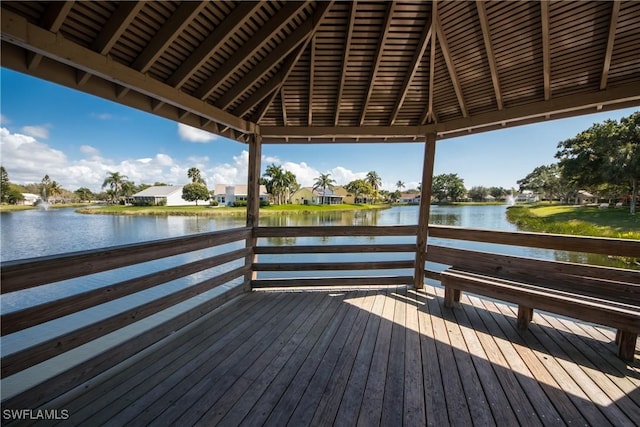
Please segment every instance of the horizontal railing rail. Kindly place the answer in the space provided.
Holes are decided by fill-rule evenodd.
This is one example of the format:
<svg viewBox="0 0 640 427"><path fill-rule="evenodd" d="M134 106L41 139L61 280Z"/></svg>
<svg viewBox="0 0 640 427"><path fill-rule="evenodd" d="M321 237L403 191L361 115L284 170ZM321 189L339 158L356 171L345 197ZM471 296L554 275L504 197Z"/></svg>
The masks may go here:
<svg viewBox="0 0 640 427"><path fill-rule="evenodd" d="M85 324L45 339L14 351L3 346L2 378L8 377L128 326L240 278L242 283L220 291L217 295L207 298L161 322L140 335L123 338L121 343L88 361L82 362L71 371L47 380L39 387L45 390L65 390L87 380L177 330L233 297L248 290L251 267L252 249L248 244L252 237L251 227L233 229L96 250L1 263L3 298L19 295L23 292L37 291L39 286L55 283L56 287L64 287L62 280L82 280L87 276L114 270L105 280L111 280L115 277L124 279L93 288L3 313L0 319L2 337L17 333L54 321L64 321L65 317L129 298L137 293L157 288L157 295L141 297L133 304L125 304L122 309L110 308L115 313L94 321L89 313ZM31 391L20 403L29 407L38 402L32 401L39 393ZM163 260L160 264L139 264ZM186 280L175 285L177 278ZM187 257L172 260L174 256ZM219 247L233 243L231 247ZM169 284L169 288L158 288Z"/></svg>
<svg viewBox="0 0 640 427"><path fill-rule="evenodd" d="M409 226L377 226L285 227L260 227L255 230L255 237L259 239L254 252L258 257L258 261L253 263L253 270L258 273L263 272L274 272L287 273L286 277L252 279L252 288L273 287L290 287L341 286L408 285L413 283L413 272L415 260L417 226ZM345 237L349 238L362 237L378 238L393 237L406 237L415 243L380 243L379 241L360 244L324 243L316 245L265 245L261 239L298 238L310 237ZM391 253L408 253L406 259L370 261L353 260L348 261L348 254L362 254L364 253L376 254ZM347 261L291 261L292 256L307 255L311 254L334 254L347 255L339 257ZM340 271L359 272L358 277L346 276L323 276L319 272ZM372 274L372 272L406 270L411 269L411 274ZM318 272L318 277L301 276L299 273ZM262 261L261 255L273 255L268 262Z"/></svg>

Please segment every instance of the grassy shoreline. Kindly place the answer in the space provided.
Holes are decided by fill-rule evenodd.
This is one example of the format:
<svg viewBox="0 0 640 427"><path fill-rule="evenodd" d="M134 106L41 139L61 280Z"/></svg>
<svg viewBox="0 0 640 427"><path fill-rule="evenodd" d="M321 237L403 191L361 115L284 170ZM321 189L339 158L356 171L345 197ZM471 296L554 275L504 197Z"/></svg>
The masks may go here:
<svg viewBox="0 0 640 427"><path fill-rule="evenodd" d="M518 206L510 207L507 211L507 220L524 230L537 232L586 236L631 239L640 240L640 215L633 215L625 208L617 208L600 209L596 207L557 205L537 205L533 206Z"/></svg>
<svg viewBox="0 0 640 427"><path fill-rule="evenodd" d="M136 215L197 216L219 216L242 217L246 216L246 207L212 207L204 205L200 206L159 206L147 207L131 206L111 205L100 207L86 207L75 210L76 212L84 214ZM390 208L390 205L377 205L359 204L357 205L345 204L339 205L274 205L260 208L260 214L264 215L302 214L303 215L316 213L361 210L384 209Z"/></svg>

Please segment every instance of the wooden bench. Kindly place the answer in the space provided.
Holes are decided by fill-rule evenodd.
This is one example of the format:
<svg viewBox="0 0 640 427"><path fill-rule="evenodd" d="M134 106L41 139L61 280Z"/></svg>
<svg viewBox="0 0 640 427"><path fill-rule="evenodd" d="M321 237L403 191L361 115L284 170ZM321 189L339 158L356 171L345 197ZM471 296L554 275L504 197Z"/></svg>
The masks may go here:
<svg viewBox="0 0 640 427"><path fill-rule="evenodd" d="M532 320L534 308L598 324L617 328L616 341L618 348L618 356L624 360L633 360L637 337L640 331L640 272L621 269L614 269L565 263L573 268L560 270L550 269L547 261L522 258L529 268L539 267L528 275L523 273L522 269L511 269L507 266L489 266L481 271L474 271L454 266L441 273L441 282L445 289L445 306L454 307L456 302L460 301L462 290L513 303L518 305L517 326L524 331ZM576 275L576 269L585 270ZM510 259L515 257L504 257Z"/></svg>

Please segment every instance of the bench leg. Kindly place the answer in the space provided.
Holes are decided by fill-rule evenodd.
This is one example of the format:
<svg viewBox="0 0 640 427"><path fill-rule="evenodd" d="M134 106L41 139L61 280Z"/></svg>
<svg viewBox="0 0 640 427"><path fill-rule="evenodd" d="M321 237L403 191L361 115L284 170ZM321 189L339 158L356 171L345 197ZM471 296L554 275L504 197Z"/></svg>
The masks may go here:
<svg viewBox="0 0 640 427"><path fill-rule="evenodd" d="M518 307L518 312L517 325L518 329L522 330L526 330L533 317L533 308L520 305Z"/></svg>
<svg viewBox="0 0 640 427"><path fill-rule="evenodd" d="M631 361L634 359L635 349L636 342L638 334L624 331L618 330L616 334L616 342L618 346L618 356L622 359L627 361Z"/></svg>
<svg viewBox="0 0 640 427"><path fill-rule="evenodd" d="M454 289L448 286L446 287L445 288L445 297L444 304L445 306L450 308L454 307L455 303L455 302L459 302L461 298L461 290L457 289Z"/></svg>

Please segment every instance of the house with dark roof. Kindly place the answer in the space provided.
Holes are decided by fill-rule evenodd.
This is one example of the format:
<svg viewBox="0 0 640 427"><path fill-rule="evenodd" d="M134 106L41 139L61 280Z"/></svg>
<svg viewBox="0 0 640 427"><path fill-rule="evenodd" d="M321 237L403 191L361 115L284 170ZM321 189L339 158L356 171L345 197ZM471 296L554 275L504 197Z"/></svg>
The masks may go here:
<svg viewBox="0 0 640 427"><path fill-rule="evenodd" d="M135 194L131 197L133 204L148 205L154 206L159 205L171 206L192 205L196 205L196 202L187 201L182 198L183 185L170 185L168 186L153 186Z"/></svg>

